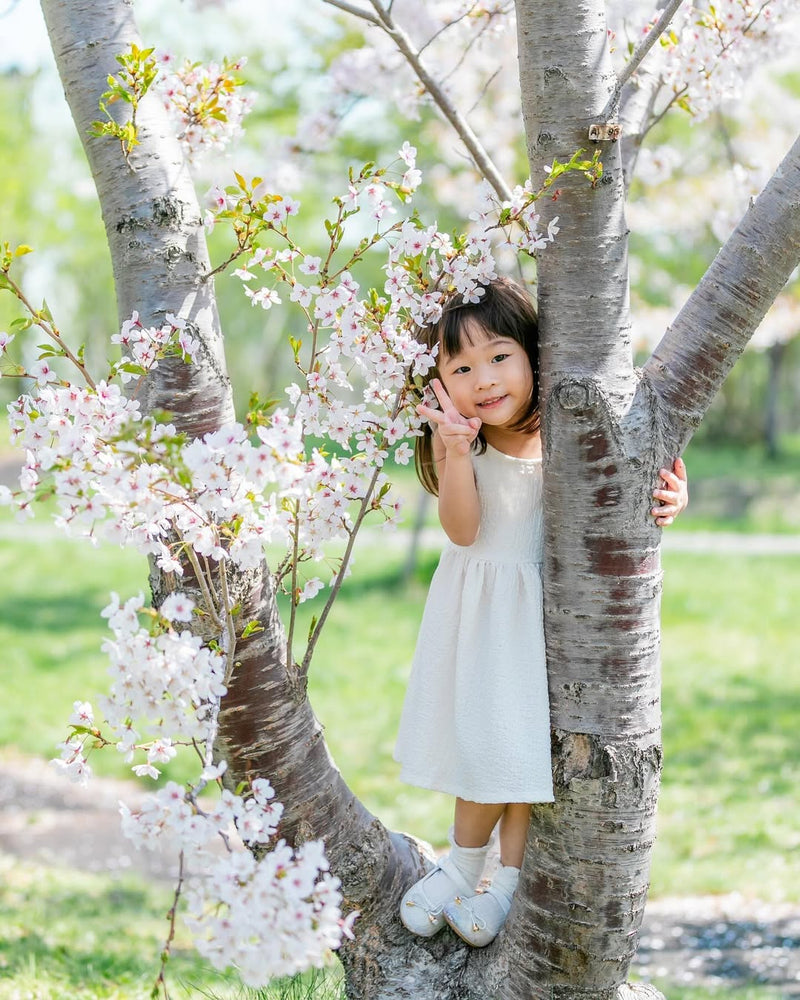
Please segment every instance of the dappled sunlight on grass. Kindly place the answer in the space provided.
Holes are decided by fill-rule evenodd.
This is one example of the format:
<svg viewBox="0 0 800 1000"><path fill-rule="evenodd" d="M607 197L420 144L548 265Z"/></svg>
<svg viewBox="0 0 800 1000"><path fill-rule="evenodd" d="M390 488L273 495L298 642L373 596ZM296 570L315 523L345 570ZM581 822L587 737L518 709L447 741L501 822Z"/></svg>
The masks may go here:
<svg viewBox="0 0 800 1000"><path fill-rule="evenodd" d="M0 912L4 913L0 935L0 998L29 998L47 1000L51 998L129 1000L148 997L158 971L158 958L167 931L166 913L171 903L171 890L129 877L118 881L68 869L45 868L0 854ZM169 963L174 997L196 996L212 985L219 1000L241 996L241 988L237 981L228 982L194 953L185 932L181 928Z"/></svg>
<svg viewBox="0 0 800 1000"><path fill-rule="evenodd" d="M800 557L767 558L666 552L664 599L664 729L665 761L657 843L652 874L654 895L738 891L775 899L800 899L798 860L800 813L795 792L800 774L797 720L800 715L800 650L793 596L800 592ZM401 541L364 547L328 622L311 668L310 693L336 763L366 806L393 828L411 831L442 848L452 818L450 798L400 784L392 753L405 686L428 581L436 561L436 553L424 552L416 576L405 586L401 581L406 552ZM104 658L98 649L106 628L99 614L112 588L126 595L146 586L144 561L129 553L57 540L47 531L28 540L7 538L0 552L0 571L13 582L0 611L0 639L7 657L0 721L2 744L49 758L64 732L73 699L94 699L106 683ZM92 759L100 773L130 774L117 754L107 752ZM297 635L303 636L326 595L301 605ZM170 773L179 778L189 762Z"/></svg>

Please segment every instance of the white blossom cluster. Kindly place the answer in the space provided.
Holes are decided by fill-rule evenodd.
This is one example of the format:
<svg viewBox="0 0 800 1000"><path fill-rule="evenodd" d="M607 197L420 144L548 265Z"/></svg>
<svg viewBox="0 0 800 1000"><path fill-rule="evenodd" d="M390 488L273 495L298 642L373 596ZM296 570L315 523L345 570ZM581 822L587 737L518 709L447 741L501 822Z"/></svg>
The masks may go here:
<svg viewBox="0 0 800 1000"><path fill-rule="evenodd" d="M226 664L224 655L213 651L187 629L179 631L173 623L191 621L194 604L187 596L177 592L168 596L159 609L156 628L146 628L139 622L145 600L141 594L122 603L116 594L101 614L108 619L113 638L104 641L103 648L109 659L110 693L99 702L106 722L101 734L95 723L90 703L76 701L70 724L74 727L72 736L61 746L61 758L54 763L72 779L84 785L91 774L85 745L102 736L105 743L112 742L130 764L137 750L146 751L146 762L133 764L132 770L139 776L159 777L158 763L166 763L174 757L179 743L203 745L212 742L216 724L215 708L226 691L224 683Z"/></svg>
<svg viewBox="0 0 800 1000"><path fill-rule="evenodd" d="M186 921L198 951L220 970L234 966L247 986L260 987L276 976L289 975L319 963L327 950L339 947L343 935L350 936L355 913L343 921L340 908L342 900L339 880L330 875L321 841L309 841L294 851L282 840L275 840L283 809L267 779L254 779L246 797L223 790L217 800L207 803L172 781L150 796L135 812L121 804L122 831L138 847L151 850L162 849L180 851L185 887ZM270 849L260 859L248 850L236 849L232 842L234 832L245 846L269 845ZM216 776L222 768L208 768L205 776Z"/></svg>
<svg viewBox="0 0 800 1000"><path fill-rule="evenodd" d="M255 780L244 797L224 791L217 806L205 810L197 803L200 790L223 773L212 765L218 711L233 657L230 607L217 607L217 586L229 562L246 569L260 565L265 543L282 542L288 554L280 581L291 579L293 604L314 596L325 582L299 573L300 563L325 559L330 542L351 538L367 511L378 511L389 524L399 513L382 468L390 454L401 464L413 454L406 440L420 431L416 405L424 376L436 362L433 354L412 336L416 328L439 319L445 297L457 294L474 303L497 273L488 236L497 219L486 209L471 236L455 239L411 217L392 222L392 199L407 202L420 182L413 148L406 143L399 152L400 172L363 171L338 201L340 221L331 226L331 254L325 259L301 252L287 230L300 205L288 197L271 200L266 230L284 249L253 246L236 274L254 303L268 309L285 288L309 321L308 344L293 343L299 378L287 388L288 404L263 414L251 430L236 422L188 442L170 425L142 415L134 391L127 397L117 384L144 377L167 355L189 360L198 347L185 321L169 315L161 328L146 328L135 313L114 339L123 351L108 380L79 387L62 379L45 357L34 367L31 390L9 405L12 440L27 454L18 492L0 488L0 501L28 517L37 498L53 496L60 527L95 538L105 536L153 557L161 569L179 576L188 557L200 582L203 606L177 591L156 609L147 608L141 595L122 601L116 594L104 612L113 635L103 645L109 659L110 691L100 702L102 725L88 702L76 702L57 766L74 781L85 783L90 775L89 754L100 745L115 745L138 774L156 779L181 744L193 744L203 759L203 772L196 786L165 785L136 812L122 806L124 831L141 847L168 844L183 857L189 876L186 901L199 948L218 968L234 965L251 986L316 963L349 932L352 918L342 919L338 881L329 875L321 844L308 843L293 853L277 836L281 810L267 782ZM378 243L388 247L383 292L363 295L351 269L365 249ZM335 235L358 211L368 215L376 230L354 254ZM518 190L509 209L524 226L537 222L530 188ZM232 828L245 843L269 846L263 858L227 849ZM203 642L189 627L199 613L210 623L215 642ZM330 450L307 445L310 436L331 442ZM336 251L349 259L348 266L335 266ZM5 351L13 338L3 335L0 346Z"/></svg>
<svg viewBox="0 0 800 1000"><path fill-rule="evenodd" d="M742 95L753 70L767 58L775 56L781 35L774 30L777 22L795 8L789 0L717 0L713 3L704 0L679 11L660 51L659 69L672 92L684 101L696 121L701 121L718 108L722 102L736 100Z"/></svg>
<svg viewBox="0 0 800 1000"><path fill-rule="evenodd" d="M242 133L242 121L254 106L254 94L244 90L236 74L247 63L245 58L234 61L225 60L221 65L215 62L206 65L186 60L180 65L170 53L164 53L159 56L161 71L157 84L165 108L177 126L179 139L190 161L198 160L211 150L222 151L231 141Z"/></svg>

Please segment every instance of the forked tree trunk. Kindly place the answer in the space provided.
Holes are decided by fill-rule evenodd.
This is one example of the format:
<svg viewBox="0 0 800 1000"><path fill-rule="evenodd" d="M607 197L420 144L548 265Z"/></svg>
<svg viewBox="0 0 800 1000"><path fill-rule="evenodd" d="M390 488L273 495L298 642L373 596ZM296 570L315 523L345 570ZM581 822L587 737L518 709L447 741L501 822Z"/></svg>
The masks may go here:
<svg viewBox="0 0 800 1000"><path fill-rule="evenodd" d="M540 258L539 273L544 428L546 556L545 613L555 764L556 806L534 808L522 881L506 943L535 958L511 965L509 997L617 997L634 953L646 897L661 762L659 646L659 532L646 515L658 469L682 449L769 305L798 261L798 160L796 147L721 254L679 318L641 374L634 371L630 348L627 285L627 230L623 213L625 185L619 148L603 144L604 178L596 189L570 178L556 206L562 227L556 243ZM587 146L588 129L608 103L614 80L608 62L603 3L598 0L574 6L517 0L522 97L533 177L542 176L543 165ZM768 219L777 220L776 196L784 207L779 233L770 232Z"/></svg>
<svg viewBox="0 0 800 1000"><path fill-rule="evenodd" d="M471 951L446 932L427 943L406 933L395 916L401 891L424 870L419 850L407 837L387 831L352 795L331 759L306 695L305 678L286 662L286 644L267 567L235 579L243 623L257 618L265 629L237 645L238 668L221 715L222 747L234 777L256 773L270 778L286 808L282 832L293 842L322 836L349 903L362 911L355 942L342 949L350 997L366 1000L528 1000L532 998L629 998L658 995L650 988L624 986L645 901L660 764L658 652L659 534L646 515L656 470L683 446L739 352L800 257L800 157L796 148L730 242L641 375L635 372L630 359L623 182L617 148L604 147L605 178L597 188L569 182L557 206L563 231L541 260L540 281L545 426L547 566L546 611L557 803L535 808L521 882L507 930L487 950ZM146 405L172 410L177 424L193 436L215 428L233 415L217 314L197 202L174 137L155 98L142 104L141 141L129 170L114 142L86 137L115 55L138 39L127 0L42 0L64 87L97 184L112 255L121 321L137 308L146 323L159 322L167 311L189 317L205 348L198 365L161 365L149 382ZM578 7L553 0L517 0L523 102L534 177L554 155L562 160L587 143L587 130L613 87L602 2L590 0Z"/></svg>

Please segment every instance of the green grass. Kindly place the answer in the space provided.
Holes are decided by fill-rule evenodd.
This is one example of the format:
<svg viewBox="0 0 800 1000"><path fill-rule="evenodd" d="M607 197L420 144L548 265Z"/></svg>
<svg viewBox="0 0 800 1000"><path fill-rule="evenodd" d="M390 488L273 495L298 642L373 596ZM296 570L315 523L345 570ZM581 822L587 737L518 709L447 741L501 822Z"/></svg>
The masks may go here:
<svg viewBox="0 0 800 1000"><path fill-rule="evenodd" d="M800 557L764 558L666 552L663 615L664 730L665 762L657 844L652 867L653 897L737 891L757 898L799 901L800 806L796 794L800 770L796 733L800 707L799 645L794 595L800 592ZM410 659L434 554L425 553L418 574L407 586L400 583L405 548L388 545L361 551L318 649L311 677L311 696L334 757L359 797L391 827L413 831L441 846L452 816L449 798L401 785L391 756ZM5 651L4 698L0 700L0 746L50 757L75 699L93 699L105 684L105 666L99 645L105 629L99 614L112 588L125 595L146 586L146 567L136 555L59 539L49 531L16 537L2 520L0 642ZM12 877L8 861L0 874L0 997L139 997L150 981L169 903L167 893L139 884L15 863ZM183 942L172 966L199 996L244 996L192 958ZM337 1000L337 986L307 980L276 985L262 1000L311 1000L311 988L332 991L315 1000ZM724 993L661 983L670 1000L720 1000ZM734 1000L776 1000L781 995L764 987L724 991ZM118 755L108 751L92 761L100 773L128 774ZM299 635L320 605L311 601L302 607Z"/></svg>
<svg viewBox="0 0 800 1000"><path fill-rule="evenodd" d="M796 730L800 709L800 682L796 669L800 653L793 596L800 592L800 559L697 555L675 552L664 554L666 576L663 609L664 742L665 766L653 880L654 895L738 890L767 898L800 900L800 879L789 877L800 843L800 811L795 792L800 774ZM399 583L404 549L388 547L361 552L325 631L312 668L310 691L333 755L349 783L372 811L394 828L412 831L442 847L452 817L449 797L401 785L391 756L416 632L434 555L425 555L418 576L407 585ZM0 551L0 568L8 585L0 609L0 642L7 655L3 698L0 702L0 745L48 758L63 735L73 699L94 700L105 684L105 665L99 646L105 627L99 615L112 585L124 595L145 585L143 564L135 555L53 539L49 534L40 540L6 540ZM96 771L117 776L130 773L116 753L107 751L92 758ZM298 634L304 635L310 615L319 611L319 600L303 605ZM170 772L177 777L188 771L189 761Z"/></svg>
<svg viewBox="0 0 800 1000"><path fill-rule="evenodd" d="M31 864L0 854L0 998L7 1000L124 1000L137 1000L148 997L158 971L158 958L167 931L166 913L170 904L171 891L131 877L120 879ZM221 975L201 960L180 927L169 965L172 998L195 997L212 988L220 1000L241 996L240 983Z"/></svg>
<svg viewBox="0 0 800 1000"><path fill-rule="evenodd" d="M758 986L737 987L733 985L712 988L697 986L680 985L671 980L655 979L651 983L662 991L667 1000L787 1000L787 993L774 987Z"/></svg>
<svg viewBox="0 0 800 1000"><path fill-rule="evenodd" d="M782 533L797 532L800 528L800 507L797 502L800 495L800 434L782 438L780 456L771 459L762 446L713 445L691 442L685 454L689 480L690 503L688 509L677 522L674 530L688 531L695 530Z"/></svg>
<svg viewBox="0 0 800 1000"><path fill-rule="evenodd" d="M800 557L774 558L669 554L665 555L665 594L662 608L665 772L659 817L660 833L654 859L653 884L655 894L738 891L771 899L800 899L800 881L797 877L800 828L796 790L800 774L797 733L800 710L800 636L797 629L796 595L800 592Z"/></svg>

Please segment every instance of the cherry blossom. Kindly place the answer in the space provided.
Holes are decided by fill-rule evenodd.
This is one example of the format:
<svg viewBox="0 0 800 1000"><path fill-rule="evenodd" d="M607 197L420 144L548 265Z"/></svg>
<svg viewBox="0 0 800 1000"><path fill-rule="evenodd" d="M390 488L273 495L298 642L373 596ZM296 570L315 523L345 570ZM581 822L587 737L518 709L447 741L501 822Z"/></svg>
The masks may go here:
<svg viewBox="0 0 800 1000"><path fill-rule="evenodd" d="M45 356L30 367L31 387L8 407L12 440L27 454L18 489L0 498L28 517L39 497L52 497L58 526L72 534L134 547L179 581L188 561L196 584L190 595L176 588L154 608L141 595L112 597L106 608L109 691L90 702L77 700L55 765L76 783L89 781L91 753L113 746L137 776L159 782L182 746L199 755L196 781L183 786L167 780L137 809L121 806L123 832L143 849L166 845L183 867L185 908L200 951L220 969L234 964L250 986L318 962L349 933L355 915L342 916L339 883L330 874L322 845L310 841L294 852L278 835L282 808L263 777L234 793L224 788L212 806L202 796L209 782L221 782L225 761L214 761L218 714L236 658L236 635L247 630L225 596L228 566L251 570L263 564L265 544L281 545L288 554L273 571L273 584L290 595L290 617L302 601L333 598L352 567L352 540L368 515L392 526L402 514L383 467L391 455L402 465L413 455L407 439L419 433L417 381L435 364L435 355L413 336L419 326L437 320L447 296L476 301L496 272L490 236L503 212L505 230L517 226L517 240L545 245L555 237L555 219L540 234L532 186L519 190L512 205L487 205L474 232L457 240L410 215L389 221L389 197L405 207L417 184L414 148L405 142L392 168L367 167L352 176L329 224L330 252L317 257L294 244L290 227L301 206L287 195L239 198L233 212L231 191L217 190L211 199L215 219L237 225L258 211L260 240L243 244L235 276L254 305L279 302L283 285L308 318L307 344L292 343L297 379L287 388L285 404L262 410L187 442L170 423L142 413L136 397L137 384L167 356L190 360L199 347L189 322L169 313L161 325L146 326L135 312L112 339L122 353L105 378L81 387L58 376ZM355 272L368 248L379 243L386 249L384 288L363 291ZM360 212L371 215L373 231L354 254L343 242L347 219ZM329 582L308 569L324 561L335 568ZM309 445L312 437L336 443L331 450ZM318 634L315 626L304 659L311 658ZM258 857L235 844L264 846Z"/></svg>
<svg viewBox="0 0 800 1000"><path fill-rule="evenodd" d="M241 123L253 106L255 96L243 90L237 74L245 65L246 59L224 60L222 64L213 62L206 66L186 59L180 66L170 53L160 55L161 76L157 84L165 107L177 124L179 138L190 160L196 160L212 150L223 150L242 130ZM211 198L218 199L218 190L212 188Z"/></svg>

